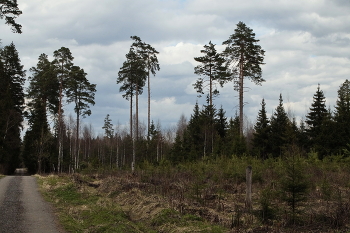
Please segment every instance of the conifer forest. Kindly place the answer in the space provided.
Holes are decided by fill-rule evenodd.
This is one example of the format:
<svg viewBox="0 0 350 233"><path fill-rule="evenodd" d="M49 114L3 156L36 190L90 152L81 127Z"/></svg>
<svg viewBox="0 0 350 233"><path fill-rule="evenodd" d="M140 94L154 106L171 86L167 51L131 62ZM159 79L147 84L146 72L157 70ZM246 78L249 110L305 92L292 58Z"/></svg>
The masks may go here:
<svg viewBox="0 0 350 233"><path fill-rule="evenodd" d="M263 74L265 53L252 29L242 22L238 22L235 29L222 44L227 47L222 51L217 51L215 45L210 40L201 51L201 56L192 58L198 63L193 72L198 76L193 86L199 97L206 99L206 104L193 103L193 113L189 116L181 115L175 128L165 130L152 119L151 96L152 79L162 67L158 60L159 51L136 35L130 37L130 48L114 82L115 90L120 92L129 106L129 121L126 126L114 125L118 119L112 119L108 113L101 124L104 134L96 136L89 120L98 90L98 86L90 82L84 68L74 63L74 57L69 48L61 47L49 54L43 53L39 55L35 66L25 71L15 44L0 45L0 174L13 174L16 168L25 167L30 174L72 174L75 182L81 185L93 185L92 180L85 181L85 176L128 177L129 184L147 193L159 194L172 200L170 212L160 212L169 217L179 214L192 214L219 226L205 232L224 232L235 229L239 232L248 231L251 224L259 232L277 232L284 227L292 226L301 231L326 232L330 229L349 229L350 219L350 80L343 80L337 91L337 98L334 108L329 106L321 84L315 83L315 91L309 94L312 103L299 123L285 108L283 93L276 97L279 101L278 106L267 106L263 98L253 124L247 124L244 117L244 98L251 93L245 90L246 83L251 82L264 88L265 79ZM223 108L214 103L220 96L220 87L232 85L232 98L237 98L240 108L235 116L227 116ZM14 33L22 33L21 25L16 23L16 19L21 13L18 6L0 2L1 23L7 23ZM246 170L248 166L253 170L253 204L248 204L244 198L246 189ZM148 95L147 123L140 122L139 95ZM66 108L68 104L74 107L74 114L68 114ZM155 229L163 223L155 221L148 227ZM124 182L121 190L131 190ZM107 188L102 184L97 185L102 191ZM236 204L227 204L228 199ZM197 203L195 208L188 203Z"/></svg>

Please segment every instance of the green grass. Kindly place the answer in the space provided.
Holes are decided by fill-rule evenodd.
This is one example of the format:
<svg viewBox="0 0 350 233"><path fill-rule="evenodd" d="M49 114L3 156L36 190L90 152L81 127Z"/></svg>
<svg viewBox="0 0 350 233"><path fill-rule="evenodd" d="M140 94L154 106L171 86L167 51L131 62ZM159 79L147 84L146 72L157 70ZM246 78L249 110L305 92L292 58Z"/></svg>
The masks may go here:
<svg viewBox="0 0 350 233"><path fill-rule="evenodd" d="M172 209L165 209L156 215L147 220L137 221L132 221L128 213L124 212L121 207L106 195L101 195L91 189L85 189L77 185L67 176L50 176L46 177L38 177L38 182L45 199L53 204L58 214L60 222L67 232L118 232L122 233L127 232L174 232L175 227L177 229L175 232L179 232L178 228L180 227L182 232L220 232L225 232L222 227L216 226L212 226L200 217L189 214L182 214Z"/></svg>
<svg viewBox="0 0 350 233"><path fill-rule="evenodd" d="M87 191L82 191L69 179L65 177L49 176L51 177L39 177L39 184L46 200L52 203L58 212L60 222L67 232L140 232L140 227L136 224L129 220L127 214L122 211L120 207L104 198Z"/></svg>

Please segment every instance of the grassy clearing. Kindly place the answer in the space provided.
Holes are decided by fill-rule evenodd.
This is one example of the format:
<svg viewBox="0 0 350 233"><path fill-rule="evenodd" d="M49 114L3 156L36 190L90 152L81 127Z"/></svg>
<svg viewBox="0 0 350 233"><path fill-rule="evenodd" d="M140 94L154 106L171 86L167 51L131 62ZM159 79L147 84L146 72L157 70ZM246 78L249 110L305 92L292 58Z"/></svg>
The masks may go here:
<svg viewBox="0 0 350 233"><path fill-rule="evenodd" d="M69 232L248 232L345 232L350 230L350 159L339 156L330 157L322 161L318 160L317 156L311 155L307 158L288 159L270 159L262 161L251 157L210 159L173 166L164 160L158 167L148 163L141 164L134 175L126 171L112 171L107 174L77 174L73 176L53 176L39 177L39 183L46 198L54 204L58 211L62 223ZM248 165L253 167L253 209L249 210L245 208L245 169Z"/></svg>
<svg viewBox="0 0 350 233"><path fill-rule="evenodd" d="M96 182L101 185L92 185L95 187L89 187L91 180L89 177L76 175L72 176L67 175L61 176L51 176L38 176L38 181L45 199L53 204L56 209L61 223L68 232L172 232L224 232L222 227L218 226L214 226L203 219L193 215L184 215L173 209L167 207L166 201L156 196L148 196L136 189L131 190L127 192L108 192L105 187L97 188L96 187L112 185L111 178L105 178ZM81 181L87 177L89 181Z"/></svg>

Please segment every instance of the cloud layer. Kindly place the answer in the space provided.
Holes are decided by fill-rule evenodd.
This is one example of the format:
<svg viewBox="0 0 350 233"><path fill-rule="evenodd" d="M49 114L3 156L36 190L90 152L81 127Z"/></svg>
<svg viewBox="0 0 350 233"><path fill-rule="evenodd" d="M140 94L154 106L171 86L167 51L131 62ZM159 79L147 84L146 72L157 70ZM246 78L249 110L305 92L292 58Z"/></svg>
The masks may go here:
<svg viewBox="0 0 350 233"><path fill-rule="evenodd" d="M215 42L218 52L223 50L222 42L234 33L237 22L242 21L255 31L259 43L266 52L263 76L266 81L262 86L256 86L246 79L247 91L245 95L245 114L251 122L255 121L262 97L266 99L268 113L272 113L278 103L279 94L282 93L286 107L292 115L299 119L304 117L310 107L313 95L319 83L326 96L327 105L333 108L336 100L338 87L350 76L350 3L346 0L327 1L323 0L296 1L249 0L245 1L205 0L104 0L98 1L58 0L54 1L36 0L27 1L18 0L19 7L24 12L17 20L23 27L23 34L12 34L10 28L2 22L0 26L2 44L15 43L26 70L35 65L40 54L45 53L52 57L53 52L63 46L69 48L75 58L73 62L85 70L91 83L97 83L96 104L92 109L92 115L83 120L95 126L95 132L100 133L104 118L108 113L114 124L128 124L129 112L129 102L123 99L116 81L120 69L131 44L130 36L137 35L145 42L150 44L160 52L158 57L161 69L151 80L152 102L152 118L155 122L160 121L164 127L174 126L182 114L189 117L196 102L203 103L205 98L197 99L197 95L192 85L198 77L194 73L194 57L201 56L200 51L209 41ZM223 106L228 117L234 116L237 110L238 100L232 84L228 84L220 90L220 95L214 102L218 107ZM147 97L145 92L140 99L140 121L147 121Z"/></svg>

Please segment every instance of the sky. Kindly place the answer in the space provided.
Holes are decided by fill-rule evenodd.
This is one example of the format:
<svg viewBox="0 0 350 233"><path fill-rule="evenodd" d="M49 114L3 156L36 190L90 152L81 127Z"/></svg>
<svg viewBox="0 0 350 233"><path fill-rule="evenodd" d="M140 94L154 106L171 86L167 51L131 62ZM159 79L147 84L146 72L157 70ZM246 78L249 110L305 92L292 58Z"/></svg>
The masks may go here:
<svg viewBox="0 0 350 233"><path fill-rule="evenodd" d="M69 48L74 58L74 64L84 69L90 82L98 85L95 100L96 104L91 107L92 115L82 120L86 124L91 124L96 135L102 134L105 116L109 114L113 125L128 125L129 117L129 102L123 98L116 83L119 71L132 42L130 36L137 36L157 50L160 69L151 79L151 119L165 129L174 128L182 115L189 119L197 100L200 105L205 104L205 97L198 98L193 85L200 76L194 74L194 67L199 65L193 58L203 55L199 51L210 41L215 44L218 53L226 48L222 44L234 31L238 22L242 21L253 30L260 46L266 51L262 68L262 77L267 81L258 86L246 79L245 105L244 110L245 118L249 124L254 124L263 98L265 99L268 116L273 113L278 104L280 92L282 94L285 108L289 115L300 121L307 114L318 85L325 94L327 107L334 109L339 87L350 75L350 1L346 0L229 0L94 0L18 0L18 4L23 13L16 21L22 25L23 34L14 34L4 20L0 20L0 38L4 47L14 41L28 78L30 74L29 69L37 64L39 55L45 52L52 60L53 52L62 47ZM227 83L220 91L220 95L213 101L217 108L223 107L228 118L235 116L238 111L238 94L233 88L233 83ZM147 125L147 85L139 100L140 121ZM72 106L65 105L66 115L73 114Z"/></svg>

